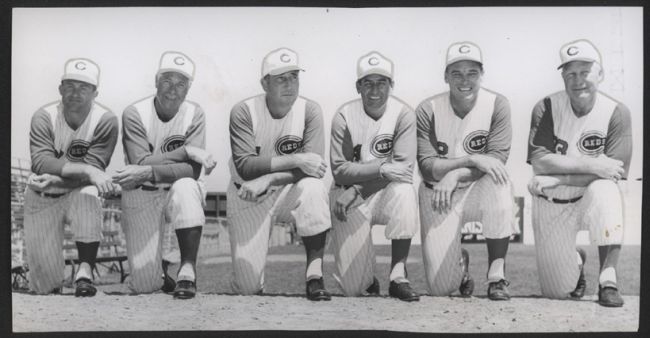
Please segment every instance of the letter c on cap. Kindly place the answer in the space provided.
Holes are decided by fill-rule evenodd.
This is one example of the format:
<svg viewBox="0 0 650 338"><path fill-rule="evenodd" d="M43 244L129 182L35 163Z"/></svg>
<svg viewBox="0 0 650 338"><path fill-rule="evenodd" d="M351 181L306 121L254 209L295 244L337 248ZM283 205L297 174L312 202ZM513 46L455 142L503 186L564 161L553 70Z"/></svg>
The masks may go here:
<svg viewBox="0 0 650 338"><path fill-rule="evenodd" d="M470 52L470 47L467 45L461 45L458 50L460 53L465 54Z"/></svg>
<svg viewBox="0 0 650 338"><path fill-rule="evenodd" d="M368 63L369 65L374 66L379 64L380 63L378 58L374 57L370 57L372 58L369 58Z"/></svg>
<svg viewBox="0 0 650 338"><path fill-rule="evenodd" d="M567 49L567 53L569 56L573 56L579 53L579 48L575 46L572 46Z"/></svg>
<svg viewBox="0 0 650 338"><path fill-rule="evenodd" d="M75 68L79 70L85 70L86 68L86 64L84 62L80 61L79 61L75 63Z"/></svg>
<svg viewBox="0 0 650 338"><path fill-rule="evenodd" d="M280 55L280 60L285 63L287 63L291 61L291 59L290 55L289 55L285 53L284 53Z"/></svg>
<svg viewBox="0 0 650 338"><path fill-rule="evenodd" d="M183 57L179 56L175 58L173 59L175 60L173 60L175 64L179 65L183 65L185 64L184 59Z"/></svg>

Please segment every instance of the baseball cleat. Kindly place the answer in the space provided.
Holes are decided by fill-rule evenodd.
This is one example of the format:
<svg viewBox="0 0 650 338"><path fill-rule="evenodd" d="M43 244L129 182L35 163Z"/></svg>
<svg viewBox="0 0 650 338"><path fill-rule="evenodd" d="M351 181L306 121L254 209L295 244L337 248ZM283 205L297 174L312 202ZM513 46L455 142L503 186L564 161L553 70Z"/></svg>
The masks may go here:
<svg viewBox="0 0 650 338"><path fill-rule="evenodd" d="M460 284L459 289L460 295L464 297L468 297L472 295L474 290L474 281L471 277L468 271L469 263L469 255L466 249L461 249L461 263L464 273L463 277Z"/></svg>
<svg viewBox="0 0 650 338"><path fill-rule="evenodd" d="M584 266L586 262L586 253L583 249L579 248L577 250L580 256L582 261L579 278L576 287L573 292L570 293L571 298L578 299L583 298L586 288L586 280L584 274Z"/></svg>
<svg viewBox="0 0 650 338"><path fill-rule="evenodd" d="M490 282L488 289L488 298L492 300L510 300L510 295L507 287L510 283L504 279L502 279L497 282Z"/></svg>
<svg viewBox="0 0 650 338"><path fill-rule="evenodd" d="M196 285L194 281L185 280L181 280L176 283L176 287L174 291L174 298L181 299L189 299L194 297L196 293Z"/></svg>
<svg viewBox="0 0 650 338"><path fill-rule="evenodd" d="M380 286L379 282L377 278L373 276L373 282L366 290L366 292L369 294L367 295L378 296L380 293Z"/></svg>
<svg viewBox="0 0 650 338"><path fill-rule="evenodd" d="M86 278L81 278L76 281L75 282L75 297L91 297L95 295L97 290L96 289L93 285L91 280L90 280Z"/></svg>
<svg viewBox="0 0 650 338"><path fill-rule="evenodd" d="M316 301L327 301L331 300L331 296L329 292L325 289L324 285L324 281L322 277L318 278L314 278L307 281L306 286L306 296L309 300Z"/></svg>
<svg viewBox="0 0 650 338"><path fill-rule="evenodd" d="M165 272L162 277L163 281L163 287L162 285L161 289L163 292L168 293L174 292L174 291L176 287L176 282Z"/></svg>
<svg viewBox="0 0 650 338"><path fill-rule="evenodd" d="M603 287L599 285L598 299L598 303L603 306L608 307L621 307L624 305L624 301L620 295L617 288L612 286L607 286Z"/></svg>
<svg viewBox="0 0 650 338"><path fill-rule="evenodd" d="M391 297L401 299L399 300L410 302L415 301L419 301L419 296L411 287L409 282L398 283L391 280L389 288L389 294Z"/></svg>

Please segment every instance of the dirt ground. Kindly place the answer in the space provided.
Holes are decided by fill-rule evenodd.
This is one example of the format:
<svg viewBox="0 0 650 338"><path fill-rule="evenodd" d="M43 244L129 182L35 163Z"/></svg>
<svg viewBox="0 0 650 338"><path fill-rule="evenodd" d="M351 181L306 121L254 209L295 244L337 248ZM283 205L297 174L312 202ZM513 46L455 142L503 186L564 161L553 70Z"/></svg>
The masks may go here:
<svg viewBox="0 0 650 338"><path fill-rule="evenodd" d="M73 297L73 288L65 287L62 295L35 296L25 292L13 292L13 332L40 331L237 330L382 330L420 332L534 332L637 331L639 320L640 247L626 248L621 252L619 282L626 304L621 308L605 308L597 304L597 249L589 247L587 251L589 257L585 271L588 283L586 295L581 301L560 301L541 298L536 273L534 246L511 245L507 273L511 283L510 290L513 298L506 302L496 302L486 299L484 244L464 245L470 252L470 270L476 281L476 290L472 298L422 296L420 302L404 303L387 296L390 247L377 247L376 275L380 281L382 297L343 298L331 275L334 271L333 257L327 252L324 267L327 288L335 295L331 301L314 303L304 299L304 249L299 246L272 247L267 260L265 296L233 296L229 283L232 272L229 255L223 251L217 255L202 256L198 271L199 294L192 300L180 301L162 293L146 295L129 295L125 284L119 284L119 274L107 273L97 280L99 291L96 297L83 299ZM419 245L411 250L408 266L409 277L415 290L426 295Z"/></svg>

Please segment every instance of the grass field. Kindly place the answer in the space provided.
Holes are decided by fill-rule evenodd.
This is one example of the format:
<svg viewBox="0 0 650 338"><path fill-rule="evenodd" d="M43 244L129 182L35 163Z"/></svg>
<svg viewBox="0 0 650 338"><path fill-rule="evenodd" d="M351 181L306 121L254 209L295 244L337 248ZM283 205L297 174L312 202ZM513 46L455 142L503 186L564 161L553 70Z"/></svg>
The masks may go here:
<svg viewBox="0 0 650 338"><path fill-rule="evenodd" d="M304 247L296 245L287 245L270 249L267 261L265 280L265 293L276 294L304 294ZM511 283L510 288L512 296L531 296L540 295L540 288L538 282L534 246L511 243L507 259L506 274ZM231 293L230 282L232 274L229 252L212 257L203 256L203 263L199 264L198 281L199 291L214 293ZM622 249L618 269L619 288L626 295L639 295L640 283L640 246L629 246ZM487 251L484 243L463 244L470 254L470 272L476 282L475 296L481 296L486 294ZM407 268L412 286L419 292L427 294L420 246L412 246ZM382 286L382 294L387 294L389 269L390 269L390 245L375 246L377 258L375 273ZM586 246L587 260L585 271L588 285L586 295L597 293L598 268L598 255L596 246ZM342 294L331 274L335 272L335 266L331 252L327 249L324 267L327 288L336 294Z"/></svg>

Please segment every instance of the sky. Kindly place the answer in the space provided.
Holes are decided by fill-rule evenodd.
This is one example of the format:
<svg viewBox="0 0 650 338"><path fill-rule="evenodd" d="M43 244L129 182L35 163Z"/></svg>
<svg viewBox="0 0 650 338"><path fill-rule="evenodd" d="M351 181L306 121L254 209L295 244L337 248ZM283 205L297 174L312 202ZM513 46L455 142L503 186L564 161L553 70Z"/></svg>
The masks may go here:
<svg viewBox="0 0 650 338"><path fill-rule="evenodd" d="M395 86L392 93L415 108L424 99L449 89L443 78L445 54L449 45L458 41L471 41L479 45L483 53L485 72L482 86L504 95L510 101L513 132L511 152L507 165L518 196L527 195L526 184L533 172L526 163L526 145L533 105L546 95L564 89L558 69L560 45L581 38L590 39L602 53L605 78L599 89L624 103L632 113L634 149L630 173L631 180L642 176L643 62L642 9L638 7L440 8L379 8L363 9L329 8L133 8L13 8L11 97L12 103L12 156L29 159L29 118L40 107L60 98L57 90L65 62L74 56L93 59L101 68L98 102L108 107L119 117L128 105L155 92L154 78L161 53L169 50L182 51L196 62L196 76L187 98L200 104L206 113L207 148L217 160L217 167L206 180L209 191L225 191L229 180L227 162L230 156L228 125L230 110L237 102L263 92L259 82L262 58L270 51L280 47L288 47L298 52L301 65L306 71L300 75L300 94L319 103L324 113L326 144L329 144L330 121L339 106L358 97L355 87L357 58L376 49L395 63ZM124 165L121 137L108 169L111 173Z"/></svg>

